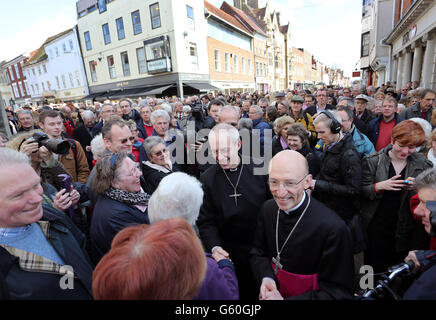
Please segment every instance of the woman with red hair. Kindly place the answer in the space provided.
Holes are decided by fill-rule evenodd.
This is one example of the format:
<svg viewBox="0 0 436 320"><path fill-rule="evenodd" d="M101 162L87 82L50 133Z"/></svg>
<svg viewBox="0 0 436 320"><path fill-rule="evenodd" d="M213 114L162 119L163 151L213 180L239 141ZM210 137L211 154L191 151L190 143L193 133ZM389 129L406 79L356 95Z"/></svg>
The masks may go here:
<svg viewBox="0 0 436 320"><path fill-rule="evenodd" d="M113 240L111 249L99 262L93 274L92 283L93 297L98 300L186 300L195 298L199 291L205 277L207 265L201 242L190 225L182 218L173 218L161 221L152 225L143 224L126 228L119 232Z"/></svg>
<svg viewBox="0 0 436 320"><path fill-rule="evenodd" d="M393 128L390 145L383 149L364 158L362 164L362 195L366 198L362 202L361 213L368 237L368 247L365 253L365 264L371 265L375 272L384 272L389 267L401 262L411 249L418 249L419 244L413 242L414 236L415 222L410 211L409 204L411 198L416 192L414 185L414 180L417 175L428 168L432 167L432 163L426 159L423 155L416 152L416 148L424 143L426 139L424 131L420 125L408 119L398 124Z"/></svg>

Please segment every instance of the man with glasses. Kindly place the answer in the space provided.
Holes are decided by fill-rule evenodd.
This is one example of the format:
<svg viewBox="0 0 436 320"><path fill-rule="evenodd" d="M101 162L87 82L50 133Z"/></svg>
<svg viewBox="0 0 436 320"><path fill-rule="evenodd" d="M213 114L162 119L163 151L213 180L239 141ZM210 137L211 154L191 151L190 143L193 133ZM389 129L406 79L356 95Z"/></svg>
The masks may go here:
<svg viewBox="0 0 436 320"><path fill-rule="evenodd" d="M415 117L424 119L431 123L432 115L434 109L433 104L436 98L436 92L430 89L424 89L420 94L420 102L417 103L404 110L401 114L402 117L407 120Z"/></svg>
<svg viewBox="0 0 436 320"><path fill-rule="evenodd" d="M336 108L332 105L327 103L328 92L327 89L319 89L316 95L317 105L315 105L308 107L305 111L305 112L310 114L311 116L315 118L321 111L326 110L333 110Z"/></svg>
<svg viewBox="0 0 436 320"><path fill-rule="evenodd" d="M142 119L141 118L140 114L136 109L132 108L132 102L128 99L121 99L119 103L120 108L122 113L122 118L127 121L131 119L135 121L135 123L140 122L138 121Z"/></svg>
<svg viewBox="0 0 436 320"><path fill-rule="evenodd" d="M260 289L259 299L264 300L295 299L302 300L352 299L353 267L353 260L350 233L344 222L331 210L323 204L310 196L306 191L311 185L312 177L308 171L308 164L304 156L295 151L285 150L275 155L270 164L269 171L269 188L274 198L265 202L260 210L253 247L250 252L250 262Z"/></svg>
<svg viewBox="0 0 436 320"><path fill-rule="evenodd" d="M110 103L105 103L101 106L100 111L100 116L101 120L92 128L92 137L94 137L101 133L104 122L108 119L113 115L115 114L113 105Z"/></svg>

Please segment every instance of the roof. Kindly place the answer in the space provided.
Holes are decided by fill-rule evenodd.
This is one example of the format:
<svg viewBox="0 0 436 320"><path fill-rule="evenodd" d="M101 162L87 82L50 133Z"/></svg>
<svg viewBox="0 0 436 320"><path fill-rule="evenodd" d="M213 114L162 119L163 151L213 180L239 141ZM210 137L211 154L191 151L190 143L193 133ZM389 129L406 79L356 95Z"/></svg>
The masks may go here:
<svg viewBox="0 0 436 320"><path fill-rule="evenodd" d="M214 6L208 2L204 1L205 8L208 12L216 17L217 17L238 29L250 35L253 33L248 29L240 22L235 18L222 10Z"/></svg>
<svg viewBox="0 0 436 320"><path fill-rule="evenodd" d="M253 11L255 15L261 19L263 19L265 16L266 11L266 7L263 8L255 9Z"/></svg>
<svg viewBox="0 0 436 320"><path fill-rule="evenodd" d="M289 26L289 22L287 25L279 26L279 29L281 33L286 34L288 32Z"/></svg>
<svg viewBox="0 0 436 320"><path fill-rule="evenodd" d="M36 50L31 52L30 55L29 60L23 65L26 66L31 65L42 61L47 59L48 57L45 51L45 50L44 46L51 42L52 41L70 32L71 32L72 28L69 29L64 31L48 38L47 39L41 46L41 47Z"/></svg>
<svg viewBox="0 0 436 320"><path fill-rule="evenodd" d="M267 36L265 32L261 27L257 25L255 21L243 11L229 4L225 1L224 1L220 9L233 16L237 16L235 17L240 20L246 27L253 32L256 32L262 35Z"/></svg>

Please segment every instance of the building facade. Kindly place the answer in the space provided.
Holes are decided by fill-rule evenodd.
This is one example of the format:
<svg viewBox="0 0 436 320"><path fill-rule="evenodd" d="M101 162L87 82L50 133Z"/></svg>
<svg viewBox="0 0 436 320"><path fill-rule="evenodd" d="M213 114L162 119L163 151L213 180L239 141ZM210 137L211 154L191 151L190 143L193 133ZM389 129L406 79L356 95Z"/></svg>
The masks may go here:
<svg viewBox="0 0 436 320"><path fill-rule="evenodd" d="M90 94L87 98L107 99L151 95L179 95L195 93L213 89L209 82L207 47L206 41L207 29L203 0L149 0L145 1L133 0L79 0L77 4L78 26L80 41Z"/></svg>
<svg viewBox="0 0 436 320"><path fill-rule="evenodd" d="M436 89L436 2L432 0L396 0L394 4L393 26L391 31L384 42L391 46L391 55L390 82L396 81L397 88L403 87L410 81L418 81L421 87Z"/></svg>
<svg viewBox="0 0 436 320"><path fill-rule="evenodd" d="M6 107L12 105L13 98L14 96L12 90L7 72L7 68L3 66L5 65L5 61L3 61L3 62L0 62L0 93L3 104Z"/></svg>
<svg viewBox="0 0 436 320"><path fill-rule="evenodd" d="M207 19L208 28L207 43L209 62L209 70L211 83L222 91L226 93L233 91L255 91L255 84L253 42L253 36L247 28L233 16L205 1L205 15Z"/></svg>
<svg viewBox="0 0 436 320"><path fill-rule="evenodd" d="M7 73L12 89L14 99L10 103L15 109L24 105L30 103L30 95L26 87L26 77L23 72L23 66L27 61L28 57L24 55L21 55L3 64L6 69Z"/></svg>

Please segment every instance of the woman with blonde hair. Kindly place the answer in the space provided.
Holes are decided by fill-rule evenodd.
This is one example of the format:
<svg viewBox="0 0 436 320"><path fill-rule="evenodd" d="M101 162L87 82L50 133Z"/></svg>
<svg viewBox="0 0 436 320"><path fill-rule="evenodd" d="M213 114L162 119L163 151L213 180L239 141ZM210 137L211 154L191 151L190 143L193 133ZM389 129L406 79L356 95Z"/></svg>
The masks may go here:
<svg viewBox="0 0 436 320"><path fill-rule="evenodd" d="M288 148L287 139L287 131L291 124L295 123L295 120L291 117L287 115L275 119L276 137L275 135L272 141L272 156L273 156L279 152Z"/></svg>

